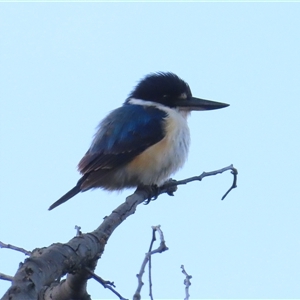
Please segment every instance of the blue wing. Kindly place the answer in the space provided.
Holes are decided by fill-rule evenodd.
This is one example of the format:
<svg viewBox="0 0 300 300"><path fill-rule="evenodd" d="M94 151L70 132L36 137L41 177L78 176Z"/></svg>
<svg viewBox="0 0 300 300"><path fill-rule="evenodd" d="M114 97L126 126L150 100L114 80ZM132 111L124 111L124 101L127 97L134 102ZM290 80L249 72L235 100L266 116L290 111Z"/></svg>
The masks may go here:
<svg viewBox="0 0 300 300"><path fill-rule="evenodd" d="M135 157L144 151L144 150L160 141L165 136L164 127L164 120L167 114L163 111L154 107L137 105L124 104L123 106L111 112L101 123L90 148L79 163L78 168L83 175L101 169L106 170L110 170L122 165L129 163Z"/></svg>

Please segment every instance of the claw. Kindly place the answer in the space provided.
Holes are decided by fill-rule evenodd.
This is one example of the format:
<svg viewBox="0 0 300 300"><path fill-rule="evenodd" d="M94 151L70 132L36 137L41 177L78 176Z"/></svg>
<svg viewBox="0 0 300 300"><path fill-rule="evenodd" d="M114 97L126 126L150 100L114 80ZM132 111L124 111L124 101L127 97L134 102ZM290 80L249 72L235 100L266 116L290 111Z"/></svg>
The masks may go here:
<svg viewBox="0 0 300 300"><path fill-rule="evenodd" d="M152 201L156 200L158 198L159 194L159 189L157 185L153 185L149 186L145 186L149 196L147 200L145 201L144 202L145 205L147 205Z"/></svg>
<svg viewBox="0 0 300 300"><path fill-rule="evenodd" d="M138 186L137 190L140 190L146 192L148 194L148 198L144 202L145 205L149 204L150 202L156 200L158 198L159 194L159 189L157 185L142 185Z"/></svg>

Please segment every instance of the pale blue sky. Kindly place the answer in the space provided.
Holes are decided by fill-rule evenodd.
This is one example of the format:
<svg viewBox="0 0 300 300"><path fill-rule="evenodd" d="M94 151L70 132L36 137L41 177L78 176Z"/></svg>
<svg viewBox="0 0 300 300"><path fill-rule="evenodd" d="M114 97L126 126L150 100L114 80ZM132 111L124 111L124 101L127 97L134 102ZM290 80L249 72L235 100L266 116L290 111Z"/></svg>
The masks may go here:
<svg viewBox="0 0 300 300"><path fill-rule="evenodd" d="M184 298L183 276L180 267L184 263L187 272L193 276L190 290L191 298L300 298L300 208L299 189L300 75L299 3L0 3L1 123L1 201L0 240L31 250L58 242L67 242L75 234L74 225L80 225L83 232L92 231L131 191L110 194L100 190L82 193L50 213L46 208L75 184L79 177L76 168L77 163L88 148L96 126L108 112L122 104L136 82L147 73L158 71L172 71L188 82L195 96L230 103L230 107L223 110L193 113L190 119L192 142L189 159L184 168L173 177L181 179L226 166L232 163L239 169L238 187L223 201L219 200L232 182L232 176L228 173L181 187L174 197L164 196L147 206L140 206L135 215L126 220L111 237L96 272L104 278L114 281L119 292L126 297L132 297L137 285L136 275L150 243L151 225L161 224L169 251L153 257L153 285L155 298ZM0 272L13 275L24 256L2 248L0 252ZM112 294L94 282L90 282L88 289L93 298L115 298ZM9 287L9 283L0 281L0 296ZM142 296L146 298L149 292L145 286Z"/></svg>

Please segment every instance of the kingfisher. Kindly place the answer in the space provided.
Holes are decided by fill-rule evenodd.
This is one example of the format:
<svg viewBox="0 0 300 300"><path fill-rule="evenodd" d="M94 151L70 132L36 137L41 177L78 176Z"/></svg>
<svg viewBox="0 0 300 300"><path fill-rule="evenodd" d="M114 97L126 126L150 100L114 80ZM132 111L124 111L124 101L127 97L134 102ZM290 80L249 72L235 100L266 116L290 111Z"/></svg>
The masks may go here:
<svg viewBox="0 0 300 300"><path fill-rule="evenodd" d="M219 109L229 106L228 104L193 97L189 85L175 74L168 72L157 72L145 76L136 86L125 101L122 106L109 113L100 123L90 147L78 164L78 170L82 176L74 187L49 207L49 211L65 202L77 194L92 189L97 188L112 191L141 186L161 186L173 174L183 166L187 158L190 142L190 134L187 119L191 111L199 111Z"/></svg>

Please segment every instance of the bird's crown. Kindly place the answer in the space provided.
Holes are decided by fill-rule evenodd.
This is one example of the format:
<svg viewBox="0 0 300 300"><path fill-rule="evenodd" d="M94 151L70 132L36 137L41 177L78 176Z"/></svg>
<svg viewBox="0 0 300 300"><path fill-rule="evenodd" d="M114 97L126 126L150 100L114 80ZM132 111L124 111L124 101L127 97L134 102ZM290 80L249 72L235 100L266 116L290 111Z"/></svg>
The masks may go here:
<svg viewBox="0 0 300 300"><path fill-rule="evenodd" d="M191 91L189 85L175 74L168 72L158 72L156 73L152 73L144 77L137 85L130 94L127 102L132 98L156 102L172 107L172 102L176 99L183 97L192 97Z"/></svg>

